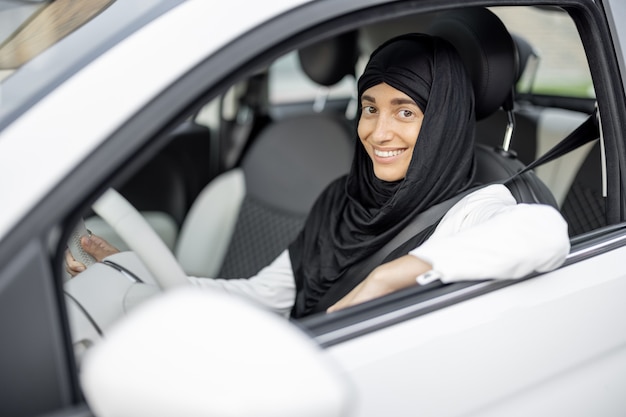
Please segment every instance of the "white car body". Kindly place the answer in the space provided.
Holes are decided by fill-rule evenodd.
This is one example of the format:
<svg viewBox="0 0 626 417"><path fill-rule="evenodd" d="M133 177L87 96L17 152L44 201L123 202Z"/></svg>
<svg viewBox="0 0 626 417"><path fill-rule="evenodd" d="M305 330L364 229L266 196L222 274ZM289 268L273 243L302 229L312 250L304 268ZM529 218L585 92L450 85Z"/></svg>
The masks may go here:
<svg viewBox="0 0 626 417"><path fill-rule="evenodd" d="M327 407L316 408L314 400L308 407L309 415L338 410L336 415L366 416L526 416L530 415L571 416L622 416L626 411L626 301L626 232L618 227L585 246L574 247L564 267L517 283L485 282L417 304L410 305L325 332L316 333L310 341L324 349L302 348L303 363L320 355L331 370L309 382L334 381L340 394ZM301 0L274 0L269 2L188 0L155 19L103 53L20 114L0 132L0 194L4 196L0 218L0 242L4 241L3 269L18 258L18 245L28 246L28 237L15 231L39 205L44 204L62 183L132 118L190 70L269 20L312 2ZM620 67L622 84L626 84L626 29L616 17L626 17L626 4L620 0L602 1L607 11ZM179 387L167 387L155 397L154 404L133 411L143 412L162 403L173 404L184 400L186 387L183 381ZM221 369L209 360L200 371L225 375L237 358L232 356ZM276 330L277 344L282 331L286 340L299 331L290 324ZM198 364L203 354L182 353L181 363ZM75 201L92 199L104 188L84 185L92 190ZM243 319L236 323L238 334L250 331ZM281 384L268 374L268 393ZM227 343L227 335L236 329L224 329L217 343ZM311 395L321 395L320 402L332 394L311 388ZM275 326L260 319L254 326ZM297 409L297 397L286 409ZM44 229L46 234L55 228L56 222ZM246 57L232 57L243 63ZM349 12L347 2L340 3Z"/></svg>
<svg viewBox="0 0 626 417"><path fill-rule="evenodd" d="M625 405L619 394L626 383L626 353L623 348L625 337L620 319L626 308L615 296L626 289L626 278L621 267L622 251L618 250L598 257L582 266L570 266L551 273L541 279L529 281L449 307L330 348L330 353L345 369L357 386L361 400L358 415L373 416L388 412L393 415L411 415L406 410L422 415L454 416L465 415L497 416L550 415L620 415ZM394 380L394 384L380 384L388 376ZM606 317L615 317L612 323Z"/></svg>

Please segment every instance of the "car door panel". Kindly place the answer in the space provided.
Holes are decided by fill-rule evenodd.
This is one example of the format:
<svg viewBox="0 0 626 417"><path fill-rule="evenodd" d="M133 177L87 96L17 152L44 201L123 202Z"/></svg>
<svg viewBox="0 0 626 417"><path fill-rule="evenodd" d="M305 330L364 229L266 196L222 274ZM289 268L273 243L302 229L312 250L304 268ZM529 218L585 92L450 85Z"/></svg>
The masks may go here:
<svg viewBox="0 0 626 417"><path fill-rule="evenodd" d="M40 241L33 239L14 255L10 261L3 265L0 271L0 333L1 337L0 374L0 416L29 416L58 411L66 407L71 407L76 394L74 370L66 348L64 317L63 307L58 304L58 292L45 255L45 250Z"/></svg>
<svg viewBox="0 0 626 417"><path fill-rule="evenodd" d="M393 415L470 415L474 412L483 415L533 415L519 411L550 410L549 415L616 415L623 410L623 399L619 388L626 384L626 335L623 323L626 312L623 296L626 292L626 274L623 268L626 246L616 249L537 277L331 347L329 351L356 383L360 399L358 416ZM380 380L392 376L394 383L382 384ZM518 409L514 406L522 403L525 407Z"/></svg>

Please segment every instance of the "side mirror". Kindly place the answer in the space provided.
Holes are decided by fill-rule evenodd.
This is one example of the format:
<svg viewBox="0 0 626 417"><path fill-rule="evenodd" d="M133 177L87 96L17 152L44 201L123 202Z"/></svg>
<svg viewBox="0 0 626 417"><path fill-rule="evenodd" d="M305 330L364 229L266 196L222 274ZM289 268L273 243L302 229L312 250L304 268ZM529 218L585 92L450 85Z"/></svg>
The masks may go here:
<svg viewBox="0 0 626 417"><path fill-rule="evenodd" d="M95 415L100 417L145 416L258 416L278 417L309 416L346 416L351 407L353 391L346 378L338 372L324 352L305 334L286 320L229 295L191 287L186 287L165 293L139 307L111 329L106 338L88 351L82 364L81 381L85 396Z"/></svg>

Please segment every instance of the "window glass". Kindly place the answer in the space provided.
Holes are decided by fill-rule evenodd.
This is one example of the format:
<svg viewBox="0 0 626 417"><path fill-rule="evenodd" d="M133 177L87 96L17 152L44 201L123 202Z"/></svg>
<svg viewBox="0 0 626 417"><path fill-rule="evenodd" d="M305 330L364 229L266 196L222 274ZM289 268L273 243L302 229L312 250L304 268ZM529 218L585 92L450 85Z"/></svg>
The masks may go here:
<svg viewBox="0 0 626 417"><path fill-rule="evenodd" d="M575 24L567 13L558 8L520 7L495 7L490 9L499 16L512 34L520 36L532 46L535 55L530 57L518 84L518 91L572 97L595 98L595 94L585 53ZM354 80L346 78L336 85L326 90L312 82L301 69L298 60L297 53L293 52L276 61L270 69L270 84L269 88L271 104L276 105L315 100L320 95L329 94L327 98L346 98L351 96L354 85Z"/></svg>
<svg viewBox="0 0 626 417"><path fill-rule="evenodd" d="M277 60L271 67L269 73L269 98L271 104L276 105L308 101L314 101L316 97L323 95L330 99L333 98L349 98L353 93L355 83L353 78L347 77L332 87L326 88L315 83L304 73L300 66L296 50Z"/></svg>
<svg viewBox="0 0 626 417"><path fill-rule="evenodd" d="M570 16L560 9L552 8L525 7L514 8L495 7L491 9L498 15L512 34L520 36L531 44L537 56L530 59L517 87L522 92L531 92L539 94L593 98L595 94L585 53L576 27Z"/></svg>

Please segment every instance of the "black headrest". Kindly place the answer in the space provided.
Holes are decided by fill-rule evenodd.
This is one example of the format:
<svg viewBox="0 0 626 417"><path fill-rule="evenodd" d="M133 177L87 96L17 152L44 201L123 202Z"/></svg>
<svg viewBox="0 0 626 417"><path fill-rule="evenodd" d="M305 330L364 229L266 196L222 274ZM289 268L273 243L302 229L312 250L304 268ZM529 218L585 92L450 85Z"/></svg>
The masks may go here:
<svg viewBox="0 0 626 417"><path fill-rule="evenodd" d="M510 95L517 75L517 54L512 37L500 19L492 12L484 8L467 8L442 13L437 16L428 32L446 39L455 46L469 71L472 81L476 102L476 118L480 120L490 115L500 107Z"/></svg>
<svg viewBox="0 0 626 417"><path fill-rule="evenodd" d="M515 34L511 34L515 44L518 58L518 65L516 77L516 81L519 81L526 67L531 56L537 57L538 55L531 44L520 36Z"/></svg>
<svg viewBox="0 0 626 417"><path fill-rule="evenodd" d="M331 86L339 82L347 75L354 75L355 71L355 66L358 58L357 35L356 30L339 35L300 49L298 53L301 67L311 80L321 85L327 86Z"/></svg>

